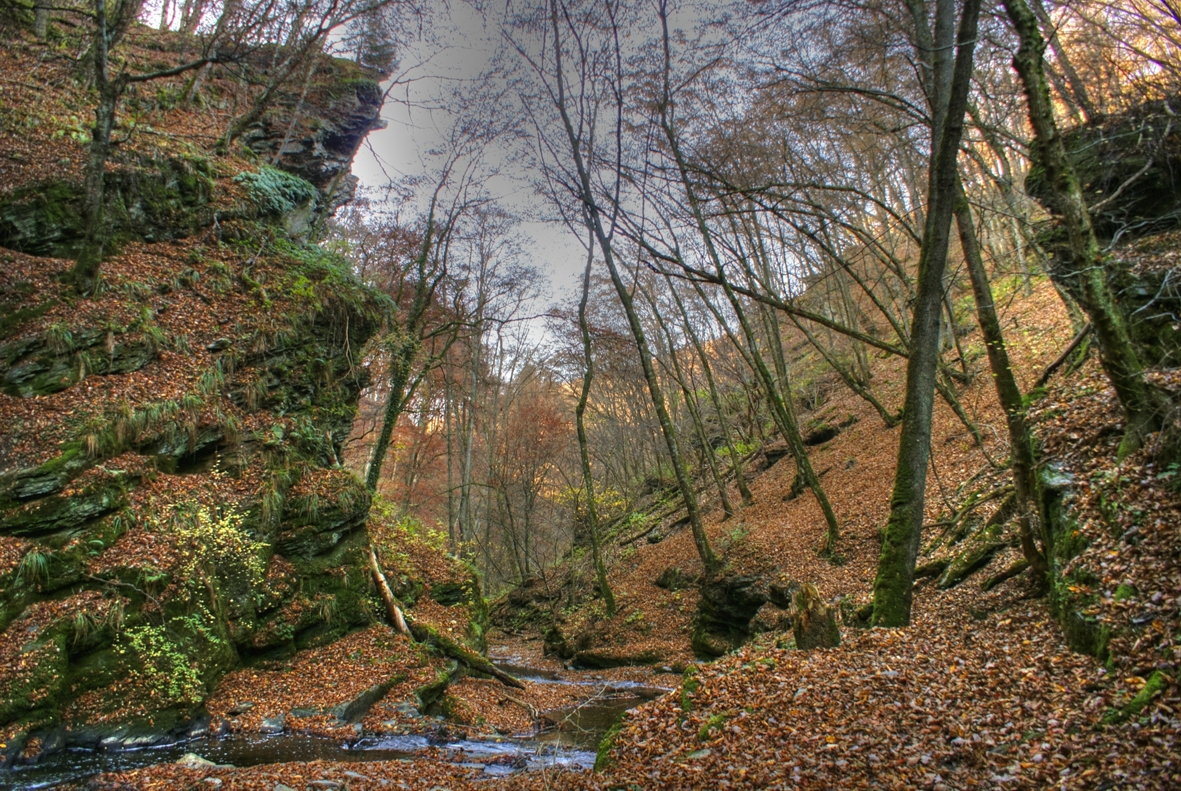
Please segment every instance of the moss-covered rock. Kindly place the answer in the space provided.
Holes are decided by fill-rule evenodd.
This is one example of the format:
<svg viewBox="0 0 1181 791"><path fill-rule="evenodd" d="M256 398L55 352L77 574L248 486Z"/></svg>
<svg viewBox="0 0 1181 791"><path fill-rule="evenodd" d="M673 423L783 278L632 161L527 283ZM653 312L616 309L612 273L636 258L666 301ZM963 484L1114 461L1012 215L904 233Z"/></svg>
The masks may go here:
<svg viewBox="0 0 1181 791"><path fill-rule="evenodd" d="M1008 545L1002 524L987 524L970 536L964 543L962 548L950 559L938 580L938 588L948 589L960 584L969 577L987 566L1001 549Z"/></svg>
<svg viewBox="0 0 1181 791"><path fill-rule="evenodd" d="M1077 127L1064 135L1064 142L1084 195L1093 206L1092 221L1099 237L1110 239L1119 231L1134 227L1137 234L1175 227L1181 223L1181 159L1181 132L1173 122L1179 102L1175 96L1168 99L1147 102L1125 113L1099 117L1094 122ZM1034 164L1026 178L1026 190L1054 211L1053 194L1044 171ZM1118 191L1119 199L1107 201Z"/></svg>
<svg viewBox="0 0 1181 791"><path fill-rule="evenodd" d="M754 574L723 574L703 582L693 622L692 644L695 652L704 657L717 657L745 642L751 635L750 623L760 609L771 597L770 587L774 577Z"/></svg>

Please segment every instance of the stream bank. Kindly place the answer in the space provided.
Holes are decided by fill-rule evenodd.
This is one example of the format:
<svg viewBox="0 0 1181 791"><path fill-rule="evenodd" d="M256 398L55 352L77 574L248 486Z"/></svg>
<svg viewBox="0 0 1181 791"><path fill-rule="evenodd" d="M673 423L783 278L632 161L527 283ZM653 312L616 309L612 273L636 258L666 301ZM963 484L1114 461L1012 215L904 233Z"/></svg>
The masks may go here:
<svg viewBox="0 0 1181 791"><path fill-rule="evenodd" d="M238 771L292 764L328 767L340 778L316 780L320 783L366 784L374 780L363 765L391 761L406 763L430 762L435 768L449 765L462 775L495 777L547 769L589 770L593 767L599 742L623 712L663 695L671 685L647 668L623 668L611 673L566 669L531 655L493 649L494 664L519 678L527 689L503 693L495 682L465 677L443 699L445 709L459 716L421 715L412 731L403 726L394 732L352 726L335 736L287 730L281 733L234 732L185 738L135 749L113 750L66 748L0 776L0 791L23 791L61 787L104 787L105 780L136 771L151 776L179 768L198 775L207 770L211 787L219 787ZM516 709L528 716L530 727L505 727L522 719L503 715ZM462 720L469 711L478 711L479 728Z"/></svg>

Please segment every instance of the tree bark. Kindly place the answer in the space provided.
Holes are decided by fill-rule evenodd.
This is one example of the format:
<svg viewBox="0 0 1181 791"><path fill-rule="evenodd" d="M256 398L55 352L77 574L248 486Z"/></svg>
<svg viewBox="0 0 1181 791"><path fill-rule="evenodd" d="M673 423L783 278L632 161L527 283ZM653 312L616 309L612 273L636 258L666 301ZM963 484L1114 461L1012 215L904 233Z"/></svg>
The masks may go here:
<svg viewBox="0 0 1181 791"><path fill-rule="evenodd" d="M592 551L592 557L600 593L604 599L607 617L612 618L616 613L616 602L608 580L606 568L602 555L594 486L584 419L594 372L591 340L586 313L589 295L594 246L594 235L588 241L588 254L578 315L580 333L584 356L584 373L578 402L575 409L577 438L579 445L580 461L587 503L587 515Z"/></svg>
<svg viewBox="0 0 1181 791"><path fill-rule="evenodd" d="M959 32L957 52L941 133L934 141L934 155L930 170L926 218L918 268L917 288L909 349L903 417L891 507L874 586L874 625L903 626L910 624L914 567L921 539L934 398L938 362L943 278L950 238L950 227L956 198L957 157L971 80L980 0L965 0Z"/></svg>
<svg viewBox="0 0 1181 791"><path fill-rule="evenodd" d="M126 84L121 76L110 80L108 62L111 33L108 22L106 0L95 0L94 33L91 57L94 82L99 95L88 153L88 158L83 185L82 216L83 239L81 251L66 278L80 295L91 295L97 288L106 235L103 219L105 168L111 152L111 140L118 100Z"/></svg>
<svg viewBox="0 0 1181 791"><path fill-rule="evenodd" d="M1048 581L1048 571L1044 550L1049 547L1043 534L1040 548L1038 544L1037 527L1043 524L1038 508L1037 485L1032 435L1027 424L1024 399L1012 369L975 229L970 207L961 187L955 210L957 225L977 308L977 316L986 347L998 399L1005 413L1010 441L1010 461L1017 501L1018 519L1023 552L1039 589L1044 589Z"/></svg>
<svg viewBox="0 0 1181 791"><path fill-rule="evenodd" d="M1162 402L1143 379L1143 368L1130 337L1126 322L1115 302L1108 284L1107 260L1097 239L1077 175L1067 156L1065 146L1053 115L1053 106L1045 74L1044 51L1046 44L1040 32L1037 18L1024 0L1001 0L1021 43L1012 63L1022 82L1034 135L1030 153L1034 164L1044 170L1053 196L1053 210L1066 233L1066 245L1059 251L1049 273L1076 299L1089 318L1100 350L1101 363L1116 392L1126 419L1125 435L1118 451L1121 459L1143 446L1147 436L1161 426Z"/></svg>
<svg viewBox="0 0 1181 791"><path fill-rule="evenodd" d="M390 359L389 390L383 416L381 429L371 457L366 476L366 485L371 492L375 492L380 479L381 470L392 436L392 432L410 394L406 392L411 379L412 368L421 346L421 336L424 317L433 293L433 287L428 281L428 261L432 253L432 244L436 230L435 215L439 190L446 179L445 175L431 198L422 244L415 261L416 279L414 297L405 322L400 331L401 337Z"/></svg>
<svg viewBox="0 0 1181 791"><path fill-rule="evenodd" d="M50 7L49 0L35 0L34 7L34 34L37 40L43 42L47 40Z"/></svg>

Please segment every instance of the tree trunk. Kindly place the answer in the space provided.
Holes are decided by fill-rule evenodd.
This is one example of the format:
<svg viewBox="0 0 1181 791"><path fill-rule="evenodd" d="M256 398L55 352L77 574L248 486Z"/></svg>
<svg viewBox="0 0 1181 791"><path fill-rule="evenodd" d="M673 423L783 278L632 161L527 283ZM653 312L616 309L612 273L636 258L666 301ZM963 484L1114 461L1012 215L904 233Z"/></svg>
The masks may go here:
<svg viewBox="0 0 1181 791"><path fill-rule="evenodd" d="M1125 434L1119 450L1120 459L1142 447L1149 434L1160 427L1162 403L1143 379L1143 368L1131 340L1124 318L1115 304L1108 282L1106 260L1095 234L1077 175L1066 154L1065 146L1053 116L1053 106L1045 76L1044 45L1036 17L1024 0L1002 0L1021 43L1012 63L1022 82L1027 101L1030 122L1035 135L1031 150L1031 160L1045 171L1047 184L1053 195L1053 210L1066 233L1067 245L1058 252L1050 273L1079 303L1090 319L1099 346L1101 363L1115 390L1126 418Z"/></svg>
<svg viewBox="0 0 1181 791"><path fill-rule="evenodd" d="M108 28L105 0L95 0L94 37L91 56L94 80L99 96L83 185L82 219L83 237L82 248L76 261L66 278L81 295L91 295L97 288L106 235L103 218L105 168L111 152L111 141L118 101L125 84L121 76L112 81L108 76L108 47L111 34Z"/></svg>
<svg viewBox="0 0 1181 791"><path fill-rule="evenodd" d="M891 507L874 586L874 625L902 626L909 625L913 590L913 572L922 534L934 395L937 373L943 278L950 236L950 227L957 191L957 157L970 85L980 0L965 0L958 38L958 45L941 133L935 140L934 155L930 170L926 218L918 268L917 289L910 340L903 417Z"/></svg>
<svg viewBox="0 0 1181 791"><path fill-rule="evenodd" d="M557 73L555 103L561 117L578 181L577 185L586 223L598 241L613 284L623 308L638 351L649 393L674 470L680 492L685 505L696 547L708 578L721 568L721 564L708 542L695 493L686 469L678 440L668 412L663 392L654 368L650 349L632 299L620 275L614 256L613 246L604 226L592 186L588 166L583 157L584 141L575 130L566 104L565 89L565 76L562 69L561 48L559 33L559 13L556 2L551 2L550 13L554 39L555 66Z"/></svg>
<svg viewBox="0 0 1181 791"><path fill-rule="evenodd" d="M405 339L391 356L390 365L389 390L383 414L381 430L373 450L366 478L366 485L371 492L375 492L380 479L382 466L392 438L392 433L405 402L404 393L410 378L410 372L417 349L417 344Z"/></svg>
<svg viewBox="0 0 1181 791"><path fill-rule="evenodd" d="M607 573L601 550L598 519L595 501L595 494L584 418L593 378L593 356L586 312L589 295L594 246L593 234L588 242L588 256L578 314L580 333L584 356L584 371L581 390L575 411L577 436L579 445L580 461L587 502L587 515L592 551L592 557L600 593L604 598L607 618L616 615L616 602L608 580Z"/></svg>
<svg viewBox="0 0 1181 791"><path fill-rule="evenodd" d="M1043 589L1049 579L1044 551L1048 546L1043 535L1042 548L1038 547L1035 525L1042 524L1038 506L1033 439L1026 420L1026 410L1022 394L1012 369L975 229L970 207L961 187L955 210L959 234L966 261L977 309L978 320L984 340L998 398L1005 413L1010 439L1011 466L1017 500L1018 516L1023 552L1032 569L1037 586Z"/></svg>
<svg viewBox="0 0 1181 791"><path fill-rule="evenodd" d="M37 40L43 42L47 40L50 7L49 0L37 0L34 4L34 34Z"/></svg>

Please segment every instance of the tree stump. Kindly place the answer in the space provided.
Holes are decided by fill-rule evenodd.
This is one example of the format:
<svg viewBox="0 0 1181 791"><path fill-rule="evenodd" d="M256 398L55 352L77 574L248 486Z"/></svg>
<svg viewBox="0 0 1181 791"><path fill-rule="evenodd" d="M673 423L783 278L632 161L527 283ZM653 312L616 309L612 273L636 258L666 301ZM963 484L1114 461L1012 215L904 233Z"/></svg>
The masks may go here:
<svg viewBox="0 0 1181 791"><path fill-rule="evenodd" d="M817 587L809 583L802 586L796 595L796 610L792 618L792 626L797 648L801 650L810 650L814 648L834 648L840 645L841 639L834 609L829 607L823 600Z"/></svg>

